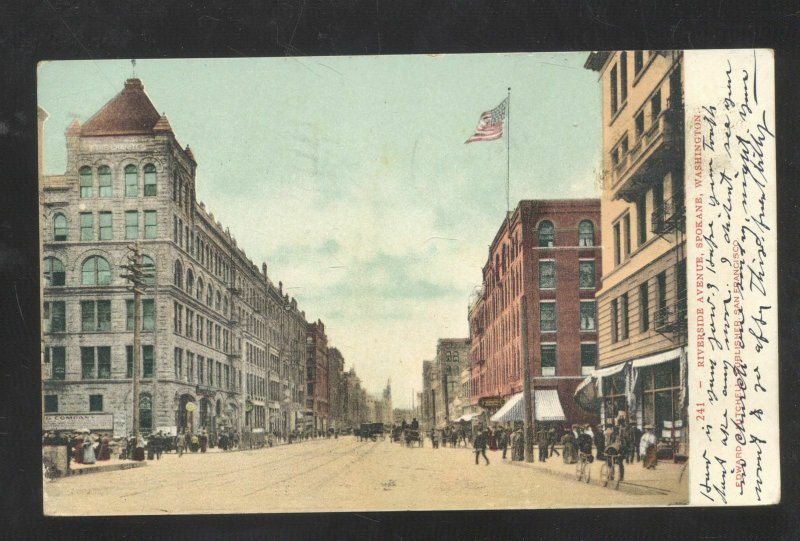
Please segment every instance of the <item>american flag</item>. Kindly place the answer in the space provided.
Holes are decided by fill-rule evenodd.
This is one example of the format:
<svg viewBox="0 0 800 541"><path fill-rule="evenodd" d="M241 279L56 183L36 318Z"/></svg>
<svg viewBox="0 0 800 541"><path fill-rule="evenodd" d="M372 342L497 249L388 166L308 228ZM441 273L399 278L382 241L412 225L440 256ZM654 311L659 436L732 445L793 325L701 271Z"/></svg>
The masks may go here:
<svg viewBox="0 0 800 541"><path fill-rule="evenodd" d="M498 139L503 136L503 126L507 111L508 103L508 98L506 98L495 108L482 114L475 132L464 144L480 141L490 141Z"/></svg>

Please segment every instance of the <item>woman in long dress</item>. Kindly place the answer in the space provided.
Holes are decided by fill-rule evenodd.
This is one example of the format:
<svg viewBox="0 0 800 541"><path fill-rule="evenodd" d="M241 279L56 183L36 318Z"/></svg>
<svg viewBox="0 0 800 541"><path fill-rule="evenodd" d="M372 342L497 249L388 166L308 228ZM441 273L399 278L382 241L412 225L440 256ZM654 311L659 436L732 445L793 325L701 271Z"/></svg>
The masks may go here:
<svg viewBox="0 0 800 541"><path fill-rule="evenodd" d="M565 434L562 439L563 447L563 462L566 464L573 464L577 462L577 453L576 440L574 434L570 431Z"/></svg>
<svg viewBox="0 0 800 541"><path fill-rule="evenodd" d="M647 469L655 469L657 462L657 439L653 432L653 425L648 425L643 428L645 428L645 432L640 441L640 455L644 457L643 463L643 467Z"/></svg>
<svg viewBox="0 0 800 541"><path fill-rule="evenodd" d="M83 442L80 438L76 436L73 440L73 454L72 461L77 464L83 463L83 457L84 451Z"/></svg>
<svg viewBox="0 0 800 541"><path fill-rule="evenodd" d="M110 459L110 455L109 440L108 436L104 436L101 440L100 449L97 458L98 461L106 461Z"/></svg>
<svg viewBox="0 0 800 541"><path fill-rule="evenodd" d="M95 454L93 446L93 442L90 436L86 435L83 442L83 464L95 464L96 460Z"/></svg>

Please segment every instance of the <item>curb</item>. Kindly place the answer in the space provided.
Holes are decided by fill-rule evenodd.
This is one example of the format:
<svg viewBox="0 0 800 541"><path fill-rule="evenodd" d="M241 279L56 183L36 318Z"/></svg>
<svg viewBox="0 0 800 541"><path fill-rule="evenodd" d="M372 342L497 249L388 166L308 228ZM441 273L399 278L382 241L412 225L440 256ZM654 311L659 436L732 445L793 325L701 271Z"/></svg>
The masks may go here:
<svg viewBox="0 0 800 541"><path fill-rule="evenodd" d="M139 462L124 463L109 465L105 465L94 467L75 469L70 470L68 474L62 477L69 477L73 476L122 470L136 468L146 466L146 461Z"/></svg>

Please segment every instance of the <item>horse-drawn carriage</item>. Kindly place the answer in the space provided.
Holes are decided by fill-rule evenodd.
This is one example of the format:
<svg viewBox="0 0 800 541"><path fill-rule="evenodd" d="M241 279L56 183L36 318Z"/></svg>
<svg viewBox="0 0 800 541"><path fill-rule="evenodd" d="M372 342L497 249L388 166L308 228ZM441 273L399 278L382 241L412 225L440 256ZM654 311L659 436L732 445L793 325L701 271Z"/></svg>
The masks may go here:
<svg viewBox="0 0 800 541"><path fill-rule="evenodd" d="M424 442L424 438L423 434L420 430L416 429L406 428L403 434L403 440L406 446L411 447L413 443L419 447L423 447Z"/></svg>
<svg viewBox="0 0 800 541"><path fill-rule="evenodd" d="M358 431L359 441L363 441L369 439L376 442L379 436L382 440L385 437L384 432L384 427L383 423L362 423Z"/></svg>

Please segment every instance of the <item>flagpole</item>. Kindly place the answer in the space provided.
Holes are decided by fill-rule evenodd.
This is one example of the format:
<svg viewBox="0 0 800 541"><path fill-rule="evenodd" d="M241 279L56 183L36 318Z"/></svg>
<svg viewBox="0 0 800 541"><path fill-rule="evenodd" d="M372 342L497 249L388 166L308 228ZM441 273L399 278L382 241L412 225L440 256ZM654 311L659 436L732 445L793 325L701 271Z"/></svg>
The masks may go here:
<svg viewBox="0 0 800 541"><path fill-rule="evenodd" d="M506 192L507 198L507 215L510 210L510 99L511 87L508 87L507 106L507 188Z"/></svg>

